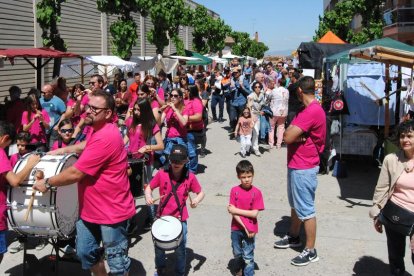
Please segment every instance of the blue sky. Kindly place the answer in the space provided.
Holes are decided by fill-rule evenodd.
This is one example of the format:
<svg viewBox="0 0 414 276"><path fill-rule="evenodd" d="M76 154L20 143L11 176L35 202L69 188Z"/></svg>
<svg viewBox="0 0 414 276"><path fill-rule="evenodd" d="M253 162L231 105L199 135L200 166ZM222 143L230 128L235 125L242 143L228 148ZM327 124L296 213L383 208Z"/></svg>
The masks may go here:
<svg viewBox="0 0 414 276"><path fill-rule="evenodd" d="M301 42L306 42L311 41L319 22L318 16L323 14L323 0L231 0L194 0L194 1L219 14L222 19L234 30L239 31L246 32L253 35L254 31L258 31L259 35L259 41L263 42L269 47L269 51L291 51L297 48Z"/></svg>

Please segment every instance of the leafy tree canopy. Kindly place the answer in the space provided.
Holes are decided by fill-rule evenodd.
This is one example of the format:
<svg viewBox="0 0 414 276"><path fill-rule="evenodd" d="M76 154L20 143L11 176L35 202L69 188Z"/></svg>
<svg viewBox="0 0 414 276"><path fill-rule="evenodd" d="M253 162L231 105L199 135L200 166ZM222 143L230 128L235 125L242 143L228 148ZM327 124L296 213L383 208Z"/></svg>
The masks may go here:
<svg viewBox="0 0 414 276"><path fill-rule="evenodd" d="M113 54L122 58L127 58L131 56L132 47L136 45L138 37L137 32L137 26L131 15L131 12L138 12L145 16L147 15L147 8L150 3L146 0L97 0L98 10L107 14L114 14L119 15L118 19L111 24L110 28L110 32L112 36L112 50Z"/></svg>
<svg viewBox="0 0 414 276"><path fill-rule="evenodd" d="M383 20L381 10L381 4L385 1L381 0L344 0L335 5L333 10L325 12L323 16L319 16L319 24L318 28L315 32L314 41L318 41L329 29L342 39L350 43L361 44L382 37ZM362 27L360 31L356 33L350 28L353 19L359 15L362 17Z"/></svg>
<svg viewBox="0 0 414 276"><path fill-rule="evenodd" d="M193 15L190 24L194 27L193 36L193 46L196 51L203 54L210 53L215 53L220 51L224 48L225 44L224 42L226 37L230 34L231 30L230 26L226 25L223 20L219 18L215 19L209 15L205 7L200 5L193 11Z"/></svg>
<svg viewBox="0 0 414 276"><path fill-rule="evenodd" d="M147 0L151 3L148 9L148 13L154 26L147 35L149 42L155 45L157 54L162 54L164 49L169 43L168 37L172 39L176 47L178 54L183 55L184 53L184 43L179 37L179 30L180 26L185 26L189 25L190 19L192 13L189 7L185 6L184 0L176 0L172 1L168 0Z"/></svg>

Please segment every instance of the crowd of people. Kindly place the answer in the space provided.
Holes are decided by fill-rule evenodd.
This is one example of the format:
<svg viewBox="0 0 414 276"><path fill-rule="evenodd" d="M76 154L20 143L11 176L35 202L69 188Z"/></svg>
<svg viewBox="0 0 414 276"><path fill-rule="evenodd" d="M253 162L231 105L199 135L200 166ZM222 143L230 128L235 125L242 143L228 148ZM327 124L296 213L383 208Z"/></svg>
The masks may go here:
<svg viewBox="0 0 414 276"><path fill-rule="evenodd" d="M320 153L324 150L326 133L325 114L314 95L314 78L301 76L299 71L281 61L274 65L270 62L262 66L246 64L242 67L238 59L234 59L228 67L205 72L200 68L178 68L177 76L171 79L161 70L157 76L128 72L125 80L119 72L111 85L105 76L93 75L90 79L88 88L81 84L68 88L63 77L54 84L45 84L40 92L33 88L22 101L21 90L16 85L9 88L10 98L6 104L6 121L0 127L0 147L7 148L17 133L17 146L8 163L0 172L7 172L5 180L11 184L26 177L39 160L37 153L32 155L24 170L15 176L9 173L18 160L29 152L55 154L77 153L80 157L74 165L54 176L37 180L33 188L44 193L53 187L79 183L79 220L76 224L77 235L76 252L84 269L89 269L97 275L106 275L102 254L106 256L112 275L126 275L131 264L127 252L127 234L131 227L131 217L136 213L128 177L133 171L132 160L140 160L144 163L143 182L144 195L149 208L148 227L158 217L170 214L182 222L183 238L176 251L177 256L176 275L184 275L187 212L185 203L188 197L194 209L203 198L204 193L197 177L199 159L207 154L207 124L211 122L224 123L224 105L228 116L229 138L240 140L240 155L245 159L250 153L261 156L259 144L269 149L280 149L283 142L288 147L288 196L291 209L292 225L289 234L275 244L276 249L300 246L298 232L303 221L307 239L304 251L291 263L300 266L319 260L315 249L316 221L314 202ZM243 160L235 169L242 184L232 189L228 210L232 217L232 240L234 257L241 262L239 274L254 275L254 238L257 231L257 214L265 208L260 190L252 188L253 168L249 160ZM155 246L157 275L163 275L165 268L165 252ZM152 190L159 188L160 207L155 211ZM7 159L6 153L1 152L2 161ZM104 252L99 248L102 241ZM196 193L192 199L189 192ZM254 202L249 202L253 193ZM112 188L116 182L117 190Z"/></svg>

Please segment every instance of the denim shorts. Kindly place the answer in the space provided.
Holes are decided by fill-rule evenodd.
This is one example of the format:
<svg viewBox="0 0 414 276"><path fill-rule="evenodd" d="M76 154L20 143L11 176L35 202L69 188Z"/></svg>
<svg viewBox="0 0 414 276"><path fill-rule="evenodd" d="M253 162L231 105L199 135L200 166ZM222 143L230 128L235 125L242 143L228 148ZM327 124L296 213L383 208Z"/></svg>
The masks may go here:
<svg viewBox="0 0 414 276"><path fill-rule="evenodd" d="M7 230L2 230L4 231L0 231L0 255L6 253L7 251L7 234L6 236Z"/></svg>
<svg viewBox="0 0 414 276"><path fill-rule="evenodd" d="M309 219L315 217L315 207L314 202L315 198L315 194L318 182L317 181L317 174L319 170L319 166L309 169L294 169L288 168L288 175L287 179L288 183L287 187L287 191L289 203L291 208L295 209L297 215L300 220L304 220Z"/></svg>
<svg viewBox="0 0 414 276"><path fill-rule="evenodd" d="M127 234L128 220L112 225L101 225L87 222L80 219L76 224L77 235L76 244L77 254L82 264L82 269L89 269L99 262L102 259L104 252L106 257L107 262L110 269L111 275L124 275L129 271L131 262L128 256L128 243ZM102 240L103 246L103 250L100 246Z"/></svg>

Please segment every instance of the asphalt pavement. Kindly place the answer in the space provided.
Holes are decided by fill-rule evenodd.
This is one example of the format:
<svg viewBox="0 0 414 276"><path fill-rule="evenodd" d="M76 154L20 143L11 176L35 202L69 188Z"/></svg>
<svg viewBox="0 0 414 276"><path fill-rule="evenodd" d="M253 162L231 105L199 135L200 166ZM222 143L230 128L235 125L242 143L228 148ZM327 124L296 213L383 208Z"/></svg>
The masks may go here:
<svg viewBox="0 0 414 276"><path fill-rule="evenodd" d="M317 219L317 232L316 247L320 260L303 267L297 267L290 264L290 260L299 254L302 249L276 249L272 246L276 240L283 236L288 229L290 213L286 193L286 148L266 150L262 145L262 155L258 157L253 155L247 157L255 167L254 183L262 192L264 196L265 210L259 214L259 232L256 238L255 261L255 275L389 275L385 234L375 232L372 221L368 215L372 197L379 171L368 158L354 158L346 160L347 178L337 179L330 174L318 176L319 184L316 197ZM200 172L197 176L206 194L204 201L196 209L190 209L190 217L188 222L187 263L188 275L214 276L223 275L231 275L232 255L230 236L230 226L231 216L226 211L231 187L238 184L235 166L242 159L239 153L239 144L234 140L229 140L228 121L223 123L213 122L208 126L207 143L208 155L200 160ZM131 239L130 256L132 260L130 275L154 275L154 253L151 233L142 229L147 209L142 198L137 200L137 213L138 231ZM50 245L40 251L33 249L36 241L29 242L28 259L28 275L54 275L56 266L49 256L53 252ZM0 275L23 275L23 251L14 254L6 253L0 267ZM60 261L58 267L58 276L91 275L82 269L79 263L71 261ZM414 274L414 269L411 261L408 243L405 261L408 273ZM173 267L173 254L168 254L168 264Z"/></svg>

